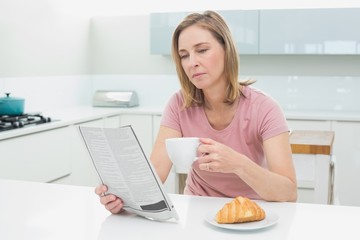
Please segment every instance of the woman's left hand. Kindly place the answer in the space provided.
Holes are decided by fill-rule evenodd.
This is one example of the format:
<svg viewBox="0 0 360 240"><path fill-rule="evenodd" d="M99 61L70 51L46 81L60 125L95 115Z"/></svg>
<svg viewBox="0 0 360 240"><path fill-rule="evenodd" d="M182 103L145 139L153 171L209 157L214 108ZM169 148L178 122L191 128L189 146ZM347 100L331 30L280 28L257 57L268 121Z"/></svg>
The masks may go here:
<svg viewBox="0 0 360 240"><path fill-rule="evenodd" d="M225 145L215 141L209 138L200 138L200 145L198 148L198 152L200 153L201 157L198 158L199 168L202 170L214 172L231 173L235 172L235 171L238 166L239 162L238 160L241 155L231 148Z"/></svg>

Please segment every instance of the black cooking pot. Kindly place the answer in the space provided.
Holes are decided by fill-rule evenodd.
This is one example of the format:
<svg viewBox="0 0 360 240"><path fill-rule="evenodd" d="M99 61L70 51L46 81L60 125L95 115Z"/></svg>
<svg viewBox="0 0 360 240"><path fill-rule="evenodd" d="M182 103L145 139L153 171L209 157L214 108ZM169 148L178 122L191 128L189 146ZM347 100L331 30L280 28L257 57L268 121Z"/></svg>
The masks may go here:
<svg viewBox="0 0 360 240"><path fill-rule="evenodd" d="M7 115L11 116L16 115L20 115L24 113L24 107L25 99L21 98L14 97L10 97L10 93L5 93L6 95L6 97L1 97L0 100L0 115Z"/></svg>

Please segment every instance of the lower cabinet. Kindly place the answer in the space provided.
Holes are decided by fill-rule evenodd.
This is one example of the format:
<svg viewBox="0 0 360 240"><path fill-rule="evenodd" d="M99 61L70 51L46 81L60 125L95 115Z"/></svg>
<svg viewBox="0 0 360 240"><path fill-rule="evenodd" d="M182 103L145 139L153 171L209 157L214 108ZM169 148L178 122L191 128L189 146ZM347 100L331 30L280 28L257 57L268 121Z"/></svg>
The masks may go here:
<svg viewBox="0 0 360 240"><path fill-rule="evenodd" d="M98 176L80 137L76 126L82 125L100 127L117 127L130 124L136 133L146 155L149 159L160 125L161 115L143 114L122 114L113 116L100 118L73 125L8 139L0 141L0 178L44 182L52 182L66 184L89 186L95 186L99 184ZM290 130L327 130L335 132L334 149L333 153L335 161L334 170L334 203L343 205L360 206L360 193L358 189L360 166L360 122L340 121L305 120L287 119ZM171 171L164 185L169 193L179 193L179 180L174 171ZM306 202L314 198L314 191L305 185L299 187L299 200Z"/></svg>
<svg viewBox="0 0 360 240"><path fill-rule="evenodd" d="M120 126L131 125L138 138L146 156L150 158L153 142L153 120L152 115L138 114L122 114L117 116L102 118L77 124L71 127L73 131L70 139L68 140L72 142L71 156L72 168L72 172L70 176L66 181L61 182L65 184L69 184L96 187L100 182L97 173L80 137L77 127L79 126L102 127L111 127L115 128Z"/></svg>
<svg viewBox="0 0 360 240"><path fill-rule="evenodd" d="M360 185L359 187L360 179L360 122L342 121L336 121L333 125L333 130L335 131L334 150L334 154L336 158L335 169L334 203L336 204L352 206L360 206Z"/></svg>
<svg viewBox="0 0 360 240"><path fill-rule="evenodd" d="M78 130L78 126L101 127L119 127L120 123L119 116L113 116L111 117L101 118L85 122L79 123L69 127L72 129L67 141L71 143L70 157L71 165L71 175L65 179L63 179L58 183L66 184L86 186L90 186L95 187L100 183L99 179L92 162L79 134Z"/></svg>
<svg viewBox="0 0 360 240"><path fill-rule="evenodd" d="M69 142L69 137L71 134L72 129L69 127L62 127L55 129L49 130L4 140L0 140L0 151L1 155L0 166L0 178L18 180L44 182L53 182L66 177L71 173L71 163L70 159L71 145Z"/></svg>
<svg viewBox="0 0 360 240"><path fill-rule="evenodd" d="M72 164L72 172L69 178L67 183L72 185L91 186L95 187L99 184L99 180L96 172L92 162L84 145L78 131L78 126L100 127L104 127L104 119L98 119L91 121L81 123L71 126L72 130L70 141L72 142L71 157L70 159Z"/></svg>

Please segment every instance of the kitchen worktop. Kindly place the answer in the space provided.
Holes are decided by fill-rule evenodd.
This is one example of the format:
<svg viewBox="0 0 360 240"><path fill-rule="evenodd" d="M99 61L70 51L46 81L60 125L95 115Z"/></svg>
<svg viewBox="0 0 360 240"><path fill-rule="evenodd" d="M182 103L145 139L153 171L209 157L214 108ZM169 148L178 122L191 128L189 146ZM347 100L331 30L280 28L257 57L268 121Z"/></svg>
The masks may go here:
<svg viewBox="0 0 360 240"><path fill-rule="evenodd" d="M81 106L77 106L70 108L66 108L53 111L49 111L41 113L46 117L50 117L52 120L50 123L28 126L21 128L0 132L0 140L15 137L34 133L67 126L80 123L94 120L118 115L123 114L141 114L160 115L162 111L160 108L152 107L145 107L123 108L105 108L101 107Z"/></svg>
<svg viewBox="0 0 360 240"><path fill-rule="evenodd" d="M136 114L157 115L161 115L164 107L154 106L141 106L129 108L112 108L85 106L83 106L77 106L69 108L60 109L52 111L44 112L42 114L47 117L51 117L52 122L46 124L36 125L8 131L0 132L0 140L38 132L67 126L79 123L122 114ZM360 112L352 111L314 111L296 110L292 109L290 110L285 109L284 112L287 119L306 120L323 120L346 121L360 121Z"/></svg>
<svg viewBox="0 0 360 240"><path fill-rule="evenodd" d="M300 239L360 239L358 228L358 217L360 213L360 207L354 207L314 204L268 202L258 201L259 205L269 214L278 216L279 220L273 225L263 229L247 231L243 230L232 230L220 228L209 224L205 219L209 214L215 212L231 199L224 198L203 197L169 194L179 216L179 221L158 222L145 219L128 213L113 215L106 211L95 194L93 187L86 187L17 181L5 180L0 180L0 188L4 194L0 199L0 231L2 240L18 240L22 239L33 240L45 239L50 240L56 239L79 240L83 239L90 240L94 239L101 240L122 238L127 239L193 239L197 238L216 239L268 239L273 240L289 239L293 240Z"/></svg>

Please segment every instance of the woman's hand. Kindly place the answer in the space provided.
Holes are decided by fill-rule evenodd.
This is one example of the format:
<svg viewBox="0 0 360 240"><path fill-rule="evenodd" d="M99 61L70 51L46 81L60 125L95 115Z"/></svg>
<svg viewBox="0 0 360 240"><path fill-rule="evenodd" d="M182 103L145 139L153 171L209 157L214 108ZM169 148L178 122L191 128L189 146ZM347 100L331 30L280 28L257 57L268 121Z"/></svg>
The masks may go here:
<svg viewBox="0 0 360 240"><path fill-rule="evenodd" d="M239 162L238 160L241 155L231 148L225 145L208 138L200 138L201 145L197 148L200 153L201 157L198 158L199 168L202 170L214 172L231 173L235 172L235 168L236 169Z"/></svg>
<svg viewBox="0 0 360 240"><path fill-rule="evenodd" d="M103 185L100 185L95 188L95 193L100 197L100 201L102 205L104 205L107 210L114 214L120 213L123 209L123 201L119 198L112 194L109 194L105 195L105 194L107 191L107 186Z"/></svg>

